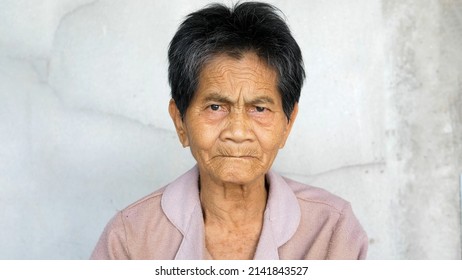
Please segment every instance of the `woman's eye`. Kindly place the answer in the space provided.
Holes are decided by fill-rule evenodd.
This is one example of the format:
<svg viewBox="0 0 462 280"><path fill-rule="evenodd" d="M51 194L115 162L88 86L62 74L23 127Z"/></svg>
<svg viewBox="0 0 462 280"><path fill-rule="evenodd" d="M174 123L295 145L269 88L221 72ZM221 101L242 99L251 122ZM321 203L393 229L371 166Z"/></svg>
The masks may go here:
<svg viewBox="0 0 462 280"><path fill-rule="evenodd" d="M267 109L264 107L256 106L255 108L257 112L263 112Z"/></svg>
<svg viewBox="0 0 462 280"><path fill-rule="evenodd" d="M215 104L211 104L213 105L210 105L210 109L214 111L218 111L220 109L220 105Z"/></svg>

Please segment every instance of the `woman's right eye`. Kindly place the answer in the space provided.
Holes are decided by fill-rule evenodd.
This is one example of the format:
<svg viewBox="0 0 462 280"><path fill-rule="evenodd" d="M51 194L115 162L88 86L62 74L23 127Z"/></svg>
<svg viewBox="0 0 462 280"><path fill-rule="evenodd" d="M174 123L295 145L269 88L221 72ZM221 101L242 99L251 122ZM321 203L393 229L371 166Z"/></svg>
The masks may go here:
<svg viewBox="0 0 462 280"><path fill-rule="evenodd" d="M215 104L211 104L213 105L210 105L210 109L214 111L218 111L220 109L220 105Z"/></svg>

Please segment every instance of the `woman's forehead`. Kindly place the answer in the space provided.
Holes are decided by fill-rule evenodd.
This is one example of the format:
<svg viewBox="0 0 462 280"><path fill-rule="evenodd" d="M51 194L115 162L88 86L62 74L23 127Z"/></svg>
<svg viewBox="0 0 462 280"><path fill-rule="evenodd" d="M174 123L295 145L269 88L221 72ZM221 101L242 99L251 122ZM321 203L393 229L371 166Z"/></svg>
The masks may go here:
<svg viewBox="0 0 462 280"><path fill-rule="evenodd" d="M235 83L237 82L259 87L259 86L275 88L277 84L277 77L276 72L271 68L255 54L251 52L247 52L242 57L237 58L224 54L217 55L210 59L203 68L199 76L199 84L207 83L208 84L224 84Z"/></svg>

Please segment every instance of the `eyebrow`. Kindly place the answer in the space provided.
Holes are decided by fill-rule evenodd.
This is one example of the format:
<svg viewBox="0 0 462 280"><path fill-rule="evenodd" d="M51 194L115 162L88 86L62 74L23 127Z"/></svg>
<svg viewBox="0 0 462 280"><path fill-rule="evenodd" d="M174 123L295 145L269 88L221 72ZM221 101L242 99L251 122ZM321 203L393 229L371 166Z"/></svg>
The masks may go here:
<svg viewBox="0 0 462 280"><path fill-rule="evenodd" d="M204 101L207 102L212 101L216 102L229 104L233 102L227 97L222 95L221 95L217 93L212 93L210 94L204 98Z"/></svg>
<svg viewBox="0 0 462 280"><path fill-rule="evenodd" d="M231 104L234 102L231 100L226 96L216 93L211 93L211 94L205 97L204 100L206 102L212 101L227 104ZM251 100L245 103L249 104L275 104L275 102L273 98L266 96L257 96L257 97Z"/></svg>
<svg viewBox="0 0 462 280"><path fill-rule="evenodd" d="M275 103L273 99L273 98L265 96L260 96L262 97L257 97L249 102L251 104L272 104L274 105Z"/></svg>

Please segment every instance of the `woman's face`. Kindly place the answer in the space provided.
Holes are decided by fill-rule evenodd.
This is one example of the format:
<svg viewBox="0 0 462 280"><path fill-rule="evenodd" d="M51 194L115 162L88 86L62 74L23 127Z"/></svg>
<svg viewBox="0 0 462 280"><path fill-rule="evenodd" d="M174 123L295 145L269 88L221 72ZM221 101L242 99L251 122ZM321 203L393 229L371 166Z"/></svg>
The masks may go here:
<svg viewBox="0 0 462 280"><path fill-rule="evenodd" d="M225 55L216 56L206 65L200 74L198 88L182 120L173 100L169 108L183 146L189 146L194 157L197 161L201 177L210 179L219 184L237 184L241 185L250 184L262 179L272 164L279 149L283 147L289 134L297 112L296 106L289 122L283 112L281 97L277 88L277 77L276 72L269 68L254 53L246 53L242 58L238 59Z"/></svg>

